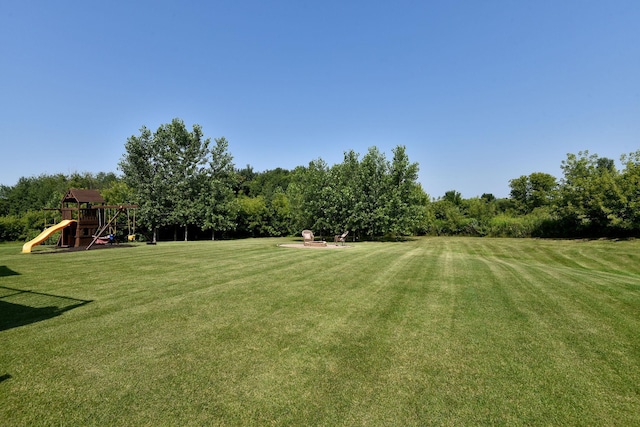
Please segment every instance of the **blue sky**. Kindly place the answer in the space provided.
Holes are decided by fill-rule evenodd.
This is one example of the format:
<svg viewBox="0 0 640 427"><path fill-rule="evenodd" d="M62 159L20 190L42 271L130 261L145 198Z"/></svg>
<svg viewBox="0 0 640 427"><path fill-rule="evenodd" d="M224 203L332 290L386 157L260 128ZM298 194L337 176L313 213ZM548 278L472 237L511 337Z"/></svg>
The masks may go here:
<svg viewBox="0 0 640 427"><path fill-rule="evenodd" d="M207 137L227 137L236 167L253 166L257 172L278 167L290 169L320 157L330 164L342 162L344 152L352 149L364 156L368 148L375 145L391 159L391 148L405 144L410 160L420 164L420 182L431 197L439 197L449 190L457 190L466 198L491 193L501 198L509 195L509 179L541 171L561 177L560 164L567 154L583 150L618 160L620 155L640 149L640 5L638 1L541 0L357 1L126 1L4 0L0 5L0 142L2 149L0 184L13 186L19 178L47 173L116 172L127 139L144 125L152 130L178 116L189 126L200 123Z"/></svg>

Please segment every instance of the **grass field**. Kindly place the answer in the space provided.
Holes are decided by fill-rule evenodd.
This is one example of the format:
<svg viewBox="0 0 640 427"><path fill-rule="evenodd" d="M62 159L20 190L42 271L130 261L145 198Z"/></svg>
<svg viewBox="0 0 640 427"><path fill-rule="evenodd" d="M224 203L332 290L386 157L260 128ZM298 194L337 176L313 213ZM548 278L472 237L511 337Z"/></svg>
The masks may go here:
<svg viewBox="0 0 640 427"><path fill-rule="evenodd" d="M11 426L68 425L326 425L546 425L623 426L640 425L640 241L567 241L473 238L421 238L401 243L362 243L340 250L290 249L276 246L292 239L259 239L207 242L176 242L76 252L20 254L20 245L0 244L0 424Z"/></svg>

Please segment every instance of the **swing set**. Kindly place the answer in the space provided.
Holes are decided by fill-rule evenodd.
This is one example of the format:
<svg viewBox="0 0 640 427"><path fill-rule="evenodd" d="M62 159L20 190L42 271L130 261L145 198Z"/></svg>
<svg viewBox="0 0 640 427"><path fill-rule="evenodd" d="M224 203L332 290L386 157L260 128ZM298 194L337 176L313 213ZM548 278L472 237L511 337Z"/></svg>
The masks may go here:
<svg viewBox="0 0 640 427"><path fill-rule="evenodd" d="M87 251L95 244L110 244L117 243L116 237L118 233L118 219L122 213L126 210L126 214L127 218L126 222L127 232L126 238L128 242L132 242L136 240L136 220L135 211L138 205L122 205L114 206L106 205L100 207L97 212L98 220L98 231L93 235L93 239L86 249Z"/></svg>

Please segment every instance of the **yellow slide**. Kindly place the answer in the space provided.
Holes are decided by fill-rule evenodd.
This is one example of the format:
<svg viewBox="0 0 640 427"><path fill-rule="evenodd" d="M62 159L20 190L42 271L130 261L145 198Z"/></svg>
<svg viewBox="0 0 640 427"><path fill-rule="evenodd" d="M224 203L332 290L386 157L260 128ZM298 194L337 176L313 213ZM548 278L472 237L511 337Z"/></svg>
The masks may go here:
<svg viewBox="0 0 640 427"><path fill-rule="evenodd" d="M62 229L67 227L77 221L73 220L64 220L59 223L46 229L42 232L36 237L23 245L22 253L30 253L33 246L39 245L41 243L54 233Z"/></svg>

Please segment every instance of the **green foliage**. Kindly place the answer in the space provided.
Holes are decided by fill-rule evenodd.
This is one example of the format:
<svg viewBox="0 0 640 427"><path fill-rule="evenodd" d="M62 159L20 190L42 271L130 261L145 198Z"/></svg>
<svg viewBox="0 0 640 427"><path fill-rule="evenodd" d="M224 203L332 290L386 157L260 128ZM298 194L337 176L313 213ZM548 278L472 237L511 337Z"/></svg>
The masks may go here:
<svg viewBox="0 0 640 427"><path fill-rule="evenodd" d="M101 189L101 194L105 201L109 205L115 205L132 204L135 200L134 192L124 181L120 180L114 182L108 187L102 190Z"/></svg>
<svg viewBox="0 0 640 427"><path fill-rule="evenodd" d="M343 163L330 167L321 159L311 162L307 168L299 168L294 172L290 186L290 198L294 211L292 215L299 230L310 228L317 234L329 236L349 230L352 236L360 236L372 238L388 235L397 237L409 235L418 232L425 219L425 204L428 197L417 182L418 164L410 162L403 146L398 146L393 150L394 158L390 163L376 147L371 147L362 159L353 151L346 152Z"/></svg>
<svg viewBox="0 0 640 427"><path fill-rule="evenodd" d="M13 187L0 186L0 215L20 215L31 210L46 208L58 208L64 194L71 188L81 188L102 190L111 186L118 180L115 174L101 172L95 175L87 172L82 174L76 172L68 176L62 174L48 175L44 174L34 177L21 177Z"/></svg>
<svg viewBox="0 0 640 427"><path fill-rule="evenodd" d="M489 227L490 235L494 237L507 237L516 238L531 237L535 227L535 225L529 216L519 216L515 217L502 214L492 218Z"/></svg>
<svg viewBox="0 0 640 427"><path fill-rule="evenodd" d="M638 151L622 156L621 160L624 166L624 168L618 178L618 184L621 194L621 208L619 213L620 225L624 229L636 232L640 231L640 149Z"/></svg>
<svg viewBox="0 0 640 427"><path fill-rule="evenodd" d="M258 174L254 171L252 166L246 164L246 167L241 169L236 169L236 184L234 189L237 194L243 194L247 196L251 195L251 184Z"/></svg>
<svg viewBox="0 0 640 427"><path fill-rule="evenodd" d="M270 201L271 218L270 223L272 230L272 236L283 236L295 233L295 231L292 227L292 210L291 203L286 193L278 188L273 194Z"/></svg>
<svg viewBox="0 0 640 427"><path fill-rule="evenodd" d="M329 166L321 159L317 159L309 163L308 167L299 167L294 170L291 184L289 185L288 190L289 199L292 203L292 207L294 211L292 215L296 229L300 230L307 229L313 229L316 234L319 235L328 230L330 225L325 214L325 212L335 209L335 204L326 197L334 195L332 184L329 178Z"/></svg>
<svg viewBox="0 0 640 427"><path fill-rule="evenodd" d="M237 231L239 235L255 237L276 236L288 235L292 233L291 224L291 209L289 200L284 192L279 191L274 194L270 201L263 195L252 197L244 195L240 195L237 200L239 206Z"/></svg>
<svg viewBox="0 0 640 427"><path fill-rule="evenodd" d="M247 168L235 171L236 181L235 187L238 195L239 210L237 220L238 225L236 230L238 235L247 236L279 236L288 235L295 231L292 223L293 219L290 199L289 186L293 173L287 170L279 168L262 172L254 172L252 167L248 165ZM258 209L263 212L257 215L250 213L256 210L248 206L252 203L263 204L265 209ZM259 199L253 203L246 199Z"/></svg>
<svg viewBox="0 0 640 427"><path fill-rule="evenodd" d="M234 170L233 158L228 149L228 142L225 137L215 138L209 161L208 168L205 172L204 181L202 189L204 217L204 229L212 229L212 240L216 231L225 232L236 229L237 224L238 204L233 190L237 183L237 176Z"/></svg>
<svg viewBox="0 0 640 427"><path fill-rule="evenodd" d="M239 205L238 220L238 227L239 231L247 234L253 237L259 237L268 236L270 231L269 219L269 212L265 198L261 195L254 197L240 195L237 200Z"/></svg>
<svg viewBox="0 0 640 427"><path fill-rule="evenodd" d="M125 146L126 152L120 163L120 168L124 174L124 179L128 186L133 189L140 208L140 221L155 231L158 226L178 225L183 227L185 231L184 239L188 238L187 231L190 225L221 231L232 229L235 225L233 217L236 211L236 205L233 199L234 176L232 158L228 151L228 143L225 138L217 138L212 149L210 138L204 139L202 128L196 124L190 132L180 119L175 119L169 124L161 125L153 134L144 126L140 131L140 136L130 136Z"/></svg>
<svg viewBox="0 0 640 427"><path fill-rule="evenodd" d="M286 192L286 191L291 180L291 172L281 168L277 168L272 170L268 170L260 173L255 173L252 179L248 181L248 191L247 195L254 196L261 195L269 200L273 198L274 194L278 192Z"/></svg>
<svg viewBox="0 0 640 427"><path fill-rule="evenodd" d="M534 209L546 206L550 206L555 200L558 186L556 178L551 175L546 173L537 172L529 175L510 180L509 182L511 189L510 195L515 204L518 211L524 214L531 213Z"/></svg>
<svg viewBox="0 0 640 427"><path fill-rule="evenodd" d="M31 210L23 213L20 215L14 215L0 216L0 241L24 241L29 240L35 237L44 229L45 221L45 217L42 211Z"/></svg>
<svg viewBox="0 0 640 427"><path fill-rule="evenodd" d="M433 202L430 208L433 213L433 220L426 231L427 234L436 235L458 235L463 234L465 227L469 222L459 207L449 199L444 199Z"/></svg>
<svg viewBox="0 0 640 427"><path fill-rule="evenodd" d="M568 155L566 160L562 162L563 178L559 183L554 176L544 173L535 173L510 180L511 199L498 199L486 194L479 199L462 199L461 194L453 190L447 192L443 198L432 203L426 210L430 213L423 232L431 234L526 237L634 236L640 232L640 167L640 151L622 156L623 171L618 172L612 159L598 157L586 151Z"/></svg>
<svg viewBox="0 0 640 427"><path fill-rule="evenodd" d="M7 215L5 216L0 216L0 242L7 241L14 241L23 240L25 236L25 229L24 224L21 217L14 215Z"/></svg>
<svg viewBox="0 0 640 427"><path fill-rule="evenodd" d="M156 226L163 225L165 214L164 190L163 173L159 148L155 143L154 137L149 129L142 127L139 136L132 136L126 141L125 148L126 152L118 165L123 174L124 181L134 192L135 201L138 205L138 217L141 223L145 223L155 232Z"/></svg>
<svg viewBox="0 0 640 427"><path fill-rule="evenodd" d="M578 152L578 155L568 154L566 160L562 162L562 168L564 175L559 192L558 214L568 224L574 224L577 232L581 234L592 235L599 235L606 234L608 230L615 229L624 221L620 215L624 204L623 194L620 185L620 176L610 160L600 158L596 155L589 155L588 151Z"/></svg>
<svg viewBox="0 0 640 427"><path fill-rule="evenodd" d="M621 156L622 169L618 171L613 160L592 155L587 151L571 154L562 163L563 178L559 181L551 175L537 172L510 180L510 197L497 199L491 192L465 200L459 191L448 190L441 199L432 201L417 181L418 164L410 162L404 146L396 146L391 161L376 147L371 147L363 157L351 150L344 153L343 162L330 166L322 159L313 160L306 167L300 166L291 171L279 168L258 173L249 165L242 169L235 169L226 138L205 139L201 127L196 124L190 132L181 120L176 119L153 132L143 127L139 134L128 138L119 167L123 173L122 179L111 173L74 173L68 176L60 174L21 178L14 187L0 186L0 240L24 239L38 231L41 226L19 219L34 209L58 207L61 197L70 187L99 189L108 204L138 203L137 222L147 231L162 227L174 230L195 231L211 230L211 236L272 236L299 235L301 229L312 229L318 237L330 237L348 230L353 238L375 239L381 237L401 238L410 235L443 235L537 237L640 236L640 151Z"/></svg>
<svg viewBox="0 0 640 427"><path fill-rule="evenodd" d="M418 164L410 162L404 146L398 146L392 150L394 155L388 171L389 184L386 208L386 215L389 219L389 224L386 233L395 236L407 236L415 233L416 229L422 218L424 203L428 198L417 181L418 177Z"/></svg>
<svg viewBox="0 0 640 427"><path fill-rule="evenodd" d="M457 206L461 205L462 201L462 196L460 192L453 190L452 190L445 192L445 195L443 196L443 200L448 202L456 206Z"/></svg>

